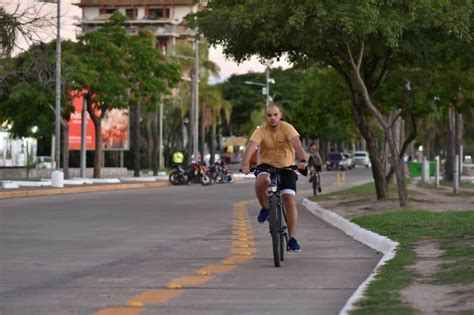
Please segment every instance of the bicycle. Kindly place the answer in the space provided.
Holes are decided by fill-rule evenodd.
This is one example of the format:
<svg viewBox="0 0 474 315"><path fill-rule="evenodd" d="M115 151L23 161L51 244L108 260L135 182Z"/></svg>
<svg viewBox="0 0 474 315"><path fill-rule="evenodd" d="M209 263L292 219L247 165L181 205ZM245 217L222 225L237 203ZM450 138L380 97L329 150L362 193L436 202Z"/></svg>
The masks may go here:
<svg viewBox="0 0 474 315"><path fill-rule="evenodd" d="M269 230L272 239L273 257L275 267L280 267L280 262L284 260L284 250L286 244L286 251L290 251L288 244L288 235L286 221L287 223L286 214L279 189L280 177L280 170L298 170L297 166L293 165L285 168L278 168L272 167L268 169L269 177L270 175L270 183L267 190L268 202ZM307 168L306 170L300 171L300 173L306 176ZM257 168L250 168L251 173L259 169Z"/></svg>
<svg viewBox="0 0 474 315"><path fill-rule="evenodd" d="M314 196L316 196L320 189L320 182L319 178L318 173L314 166L310 166L310 177L309 181L312 183L313 195Z"/></svg>

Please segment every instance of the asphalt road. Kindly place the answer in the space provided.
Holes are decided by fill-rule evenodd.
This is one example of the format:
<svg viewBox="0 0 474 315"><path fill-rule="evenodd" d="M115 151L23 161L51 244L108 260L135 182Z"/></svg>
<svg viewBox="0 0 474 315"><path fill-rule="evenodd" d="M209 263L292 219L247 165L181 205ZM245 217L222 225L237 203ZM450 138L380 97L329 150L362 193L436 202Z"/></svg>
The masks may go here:
<svg viewBox="0 0 474 315"><path fill-rule="evenodd" d="M298 238L303 251L299 253L287 253L281 268L274 268L268 226L256 223L258 208L253 195L253 184L249 179L237 183L204 187L199 185L135 190L0 200L0 315L46 315L95 314L99 315L172 314L336 314L359 285L370 273L380 258L378 254L316 218L300 205ZM356 169L346 172L348 184L370 178L369 169ZM324 172L325 191L337 189L334 172ZM299 201L310 192L309 182L304 178L299 181Z"/></svg>

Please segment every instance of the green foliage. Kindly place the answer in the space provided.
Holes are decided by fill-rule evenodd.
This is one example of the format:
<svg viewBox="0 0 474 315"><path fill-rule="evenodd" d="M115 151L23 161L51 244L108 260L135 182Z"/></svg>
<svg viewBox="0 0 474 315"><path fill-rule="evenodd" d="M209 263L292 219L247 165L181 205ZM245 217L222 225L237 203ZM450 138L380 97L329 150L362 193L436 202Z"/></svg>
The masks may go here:
<svg viewBox="0 0 474 315"><path fill-rule="evenodd" d="M286 52L292 60L297 61L309 57L315 60L328 60L343 56L346 50L345 41L353 43L362 40L370 42L371 55L378 55L388 49L398 49L404 53L423 55L423 51L437 40L436 36L455 36L468 41L472 39L472 2L468 0L460 1L421 1L304 1L296 3L292 1L279 2L276 6L274 1L268 0L258 1L249 0L236 2L222 1L210 1L205 9L187 18L191 25L197 24L200 30L208 37L211 44L223 44L224 52L240 61L256 53L264 58L278 57Z"/></svg>
<svg viewBox="0 0 474 315"><path fill-rule="evenodd" d="M295 126L308 137L313 138L319 137L320 139L337 142L347 140L356 134L356 130L350 109L350 96L334 69L326 67L327 68L313 68L304 72L304 78L301 84L302 85L299 99L296 103L293 116Z"/></svg>
<svg viewBox="0 0 474 315"><path fill-rule="evenodd" d="M293 124L301 134L310 138L320 138L331 141L341 141L346 140L354 135L355 129L350 110L348 106L349 96L334 70L330 68L305 70L293 69L284 70L280 69L271 69L270 76L277 82L271 85L270 90L273 100L282 105L284 119ZM266 79L265 73L249 73L242 75L234 75L225 82L221 84L224 96L232 105L233 110L232 119L234 133L238 135L249 135L256 127L264 122L263 112L264 102L264 97L261 93L261 87L244 84L248 81L263 83Z"/></svg>
<svg viewBox="0 0 474 315"><path fill-rule="evenodd" d="M12 125L11 133L16 137L31 136L31 127L36 126L40 126L39 131L40 135L48 136L54 128L54 116L55 90L55 41L47 44L43 43L34 45L27 51L17 56L6 61L4 69L0 79L0 121L6 121ZM68 64L63 64L62 75L62 90L63 94L67 87L70 73L74 71ZM62 115L67 121L70 113L73 109L66 101L64 93L62 99ZM64 50L66 54L74 43L70 42L64 42Z"/></svg>
<svg viewBox="0 0 474 315"><path fill-rule="evenodd" d="M19 24L15 16L6 12L4 8L0 6L0 56L9 56L14 46L16 38L16 31Z"/></svg>

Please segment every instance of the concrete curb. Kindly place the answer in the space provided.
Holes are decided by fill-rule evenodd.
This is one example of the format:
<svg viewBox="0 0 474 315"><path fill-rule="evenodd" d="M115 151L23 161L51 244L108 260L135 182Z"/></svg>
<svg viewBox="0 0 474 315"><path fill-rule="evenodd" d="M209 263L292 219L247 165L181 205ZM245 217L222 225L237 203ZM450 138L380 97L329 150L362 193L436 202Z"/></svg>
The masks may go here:
<svg viewBox="0 0 474 315"><path fill-rule="evenodd" d="M71 194L75 193L96 192L106 191L123 190L129 189L152 188L157 188L171 186L170 182L156 182L152 183L146 182L148 183L133 183L119 184L97 185L92 185L81 187L49 188L51 189L38 189L15 191L8 191L6 192L0 191L0 199L26 197L46 196L53 195Z"/></svg>
<svg viewBox="0 0 474 315"><path fill-rule="evenodd" d="M310 212L333 226L339 229L356 240L384 254L374 269L366 280L362 282L350 298L346 302L344 306L339 313L341 315L345 315L356 308L356 304L363 298L364 293L370 282L374 280L380 269L384 264L395 256L397 248L399 244L385 237L371 231L364 229L333 212L322 208L318 203L305 199L304 198L303 204Z"/></svg>

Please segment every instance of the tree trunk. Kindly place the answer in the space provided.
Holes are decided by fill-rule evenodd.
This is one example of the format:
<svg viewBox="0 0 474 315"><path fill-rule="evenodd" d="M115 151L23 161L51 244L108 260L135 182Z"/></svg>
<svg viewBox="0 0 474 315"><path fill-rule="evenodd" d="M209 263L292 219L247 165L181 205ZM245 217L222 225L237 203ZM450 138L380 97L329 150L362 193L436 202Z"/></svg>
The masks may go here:
<svg viewBox="0 0 474 315"><path fill-rule="evenodd" d="M88 96L87 103L87 110L92 121L94 125L95 133L95 140L94 163L93 178L101 178L102 154L102 148L101 125L101 117L96 116L90 96Z"/></svg>
<svg viewBox="0 0 474 315"><path fill-rule="evenodd" d="M397 181L398 194L399 198L399 203L402 208L408 204L408 199L405 182L405 175L404 168L401 161L399 157L399 151L396 144L395 138L391 129L392 128L385 129L385 134L389 147L391 153L393 166L394 166L395 174Z"/></svg>
<svg viewBox="0 0 474 315"><path fill-rule="evenodd" d="M158 113L153 111L152 116L152 122L151 126L152 134L152 147L151 151L152 157L152 163L153 175L156 176L158 175L158 163L159 165L158 156L158 148L159 144L158 133Z"/></svg>
<svg viewBox="0 0 474 315"><path fill-rule="evenodd" d="M445 168L445 178L449 181L453 181L453 174L455 157L456 153L455 154L456 148L456 143L455 120L455 114L454 110L450 108L448 114L447 120L448 130L448 135L447 152Z"/></svg>
<svg viewBox="0 0 474 315"><path fill-rule="evenodd" d="M204 162L205 152L205 130L204 126L205 114L203 113L199 116L201 116L199 128L199 145L198 156L202 157L201 158L201 161Z"/></svg>
<svg viewBox="0 0 474 315"><path fill-rule="evenodd" d="M349 45L347 45L351 64L356 85L362 96L365 105L375 118L384 131L386 141L388 142L393 160L397 181L399 200L400 206L403 207L407 205L407 193L405 185L404 177L402 177L404 171L400 169L401 167L400 162L396 157L398 156L398 152L393 133L391 130L391 122L387 123L379 110L374 105L366 85L361 75L360 70L363 59L364 51L364 43L361 42L359 54L356 63L351 53ZM385 175L384 178L385 183Z"/></svg>
<svg viewBox="0 0 474 315"><path fill-rule="evenodd" d="M383 165L379 155L380 149L374 132L370 126L365 115L364 105L362 100L357 97L353 98L352 107L358 128L365 141L366 148L368 152L372 167L372 173L376 190L376 195L378 200L387 198L388 194L388 189Z"/></svg>
<svg viewBox="0 0 474 315"><path fill-rule="evenodd" d="M153 116L152 118L153 113L146 113L146 123L147 143L146 151L147 153L147 168L152 169L153 169L153 153L154 155L153 146L153 132L152 128L153 120L152 122Z"/></svg>
<svg viewBox="0 0 474 315"><path fill-rule="evenodd" d="M456 141L455 148L455 152L454 157L458 154L460 159L462 162L461 149L462 144L463 128L463 121L462 114L460 113L456 113L455 118L455 133L456 133L455 137ZM461 163L459 163L459 168L458 175L459 177L458 179L460 183L460 181L462 173Z"/></svg>
<svg viewBox="0 0 474 315"><path fill-rule="evenodd" d="M141 112L140 103L137 103L134 107L134 123L133 138L134 138L133 155L134 177L140 177L140 161L141 157L140 153L140 124Z"/></svg>
<svg viewBox="0 0 474 315"><path fill-rule="evenodd" d="M216 123L213 122L211 126L211 136L210 155L210 165L212 165L215 163L216 145Z"/></svg>
<svg viewBox="0 0 474 315"><path fill-rule="evenodd" d="M62 145L62 149L63 167L64 179L69 179L69 125L62 123L61 122L62 132L63 141Z"/></svg>

